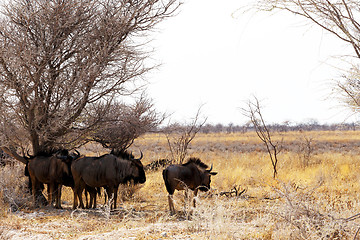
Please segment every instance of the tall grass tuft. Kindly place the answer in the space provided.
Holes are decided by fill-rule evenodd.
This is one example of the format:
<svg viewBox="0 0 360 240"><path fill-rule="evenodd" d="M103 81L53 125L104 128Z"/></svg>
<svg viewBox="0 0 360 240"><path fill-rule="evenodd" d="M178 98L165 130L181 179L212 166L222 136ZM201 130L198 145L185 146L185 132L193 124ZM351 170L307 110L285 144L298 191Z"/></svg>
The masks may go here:
<svg viewBox="0 0 360 240"><path fill-rule="evenodd" d="M30 206L32 199L28 189L27 184L28 179L24 175L24 164L18 163L12 166L8 165L0 168L0 208L6 212L12 212L16 211L21 208L25 208Z"/></svg>

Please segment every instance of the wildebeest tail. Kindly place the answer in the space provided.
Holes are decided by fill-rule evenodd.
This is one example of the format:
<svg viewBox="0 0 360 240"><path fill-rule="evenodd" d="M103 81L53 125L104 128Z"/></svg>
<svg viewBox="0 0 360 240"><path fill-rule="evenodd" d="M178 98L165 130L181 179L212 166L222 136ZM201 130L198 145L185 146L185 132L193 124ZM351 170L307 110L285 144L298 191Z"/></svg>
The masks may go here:
<svg viewBox="0 0 360 240"><path fill-rule="evenodd" d="M24 173L26 177L27 176L28 178L27 187L30 193L32 192L32 185L30 176L28 168L28 161L26 164Z"/></svg>
<svg viewBox="0 0 360 240"><path fill-rule="evenodd" d="M25 167L25 171L24 172L25 176L31 176L29 175L28 166L28 162L27 162Z"/></svg>
<svg viewBox="0 0 360 240"><path fill-rule="evenodd" d="M169 171L166 169L164 169L162 173L163 174L163 178L165 183L166 188L169 194L173 194L173 190L171 188L169 181L167 172Z"/></svg>

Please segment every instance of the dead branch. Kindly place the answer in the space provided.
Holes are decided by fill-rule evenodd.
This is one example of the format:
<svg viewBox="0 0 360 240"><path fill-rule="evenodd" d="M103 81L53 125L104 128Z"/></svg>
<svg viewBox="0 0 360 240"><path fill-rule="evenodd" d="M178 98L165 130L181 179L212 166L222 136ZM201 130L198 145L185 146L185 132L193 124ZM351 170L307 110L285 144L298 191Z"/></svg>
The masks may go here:
<svg viewBox="0 0 360 240"><path fill-rule="evenodd" d="M248 190L246 189L241 190L241 187L236 185L229 191L223 191L216 195L222 196L231 197L239 197Z"/></svg>

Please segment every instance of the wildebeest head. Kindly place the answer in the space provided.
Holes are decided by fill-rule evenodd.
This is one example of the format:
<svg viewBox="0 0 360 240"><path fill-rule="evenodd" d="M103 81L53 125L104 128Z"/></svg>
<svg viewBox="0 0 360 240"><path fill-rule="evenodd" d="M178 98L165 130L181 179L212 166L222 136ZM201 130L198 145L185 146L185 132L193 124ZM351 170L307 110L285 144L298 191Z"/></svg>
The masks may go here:
<svg viewBox="0 0 360 240"><path fill-rule="evenodd" d="M218 173L216 172L211 172L213 168L213 166L212 164L209 170L205 170L209 167L198 158L190 158L187 163L183 164L183 166L188 166L193 164L196 165L200 173L200 182L197 188L202 191L208 191L210 188L211 179L211 175L215 175Z"/></svg>
<svg viewBox="0 0 360 240"><path fill-rule="evenodd" d="M61 149L56 152L55 156L60 159L64 162L68 164L72 164L70 163L80 157L80 153L76 150L75 149L75 153L73 153L69 154L69 151L66 149Z"/></svg>
<svg viewBox="0 0 360 240"><path fill-rule="evenodd" d="M216 172L211 172L213 168L212 164L211 167L209 170L206 170L207 166L205 169L203 169L201 177L202 181L201 185L197 188L202 191L208 191L210 188L211 179L211 175L215 175L218 173Z"/></svg>
<svg viewBox="0 0 360 240"><path fill-rule="evenodd" d="M131 180L133 180L135 184L141 183L145 183L146 179L146 177L143 165L140 160L143 158L143 153L140 151L141 156L139 158L135 158L133 154L125 150L115 151L117 150L112 150L111 153L112 154L120 158L127 160L131 162L130 172L129 176L131 176L126 179L126 181Z"/></svg>
<svg viewBox="0 0 360 240"><path fill-rule="evenodd" d="M132 164L133 175L133 179L135 184L140 183L145 183L146 179L146 177L143 165L140 160L134 159L131 164Z"/></svg>
<svg viewBox="0 0 360 240"><path fill-rule="evenodd" d="M71 153L71 155L67 149L61 149L56 152L55 157L59 159L65 164L62 168L63 176L62 176L64 183L65 186L69 186L72 187L74 186L74 182L71 171L71 165L73 161L80 157L80 153L76 150L75 149L75 153Z"/></svg>

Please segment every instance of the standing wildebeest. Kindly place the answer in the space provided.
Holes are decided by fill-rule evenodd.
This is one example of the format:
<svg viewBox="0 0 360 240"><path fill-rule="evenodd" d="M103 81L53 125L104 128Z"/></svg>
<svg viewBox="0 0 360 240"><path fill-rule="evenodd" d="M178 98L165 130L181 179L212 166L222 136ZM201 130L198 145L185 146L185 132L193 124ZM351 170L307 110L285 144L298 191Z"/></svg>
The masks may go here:
<svg viewBox="0 0 360 240"><path fill-rule="evenodd" d="M48 202L51 206L55 197L55 208L61 208L61 193L62 185L73 187L74 183L73 178L71 172L71 162L80 156L78 152L74 155L69 155L68 150L60 150L55 152L42 152L37 154L37 156L32 156L28 158L28 162L27 166L29 175L31 180L33 196L34 196L34 205L38 207L38 202L37 195L42 191L41 187L45 184L49 185L48 186Z"/></svg>
<svg viewBox="0 0 360 240"><path fill-rule="evenodd" d="M82 199L82 192L86 186L94 188L99 187L104 187L109 195L110 196L114 195L114 207L116 210L117 193L119 185L120 184L133 180L135 184L145 182L146 178L143 166L140 160L143 158L143 153L139 159L135 159L133 155L125 151L111 152L115 154L108 154L98 157L85 157L78 159L72 164L71 168L74 179L75 186L74 187L74 199L73 208L75 209L78 205L78 200L79 200L81 208L85 208Z"/></svg>
<svg viewBox="0 0 360 240"><path fill-rule="evenodd" d="M168 166L167 168L163 170L163 177L165 184L167 190L169 194L168 198L170 211L173 215L175 212L175 210L172 198L172 196L175 190L184 190L188 188L194 191L194 196L198 195L197 194L198 190L204 191L208 191L210 189L211 175L216 175L218 172L211 172L212 166L209 170L205 170L209 167L197 158L191 158L184 164L177 164ZM195 198L193 203L195 208Z"/></svg>

